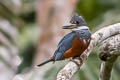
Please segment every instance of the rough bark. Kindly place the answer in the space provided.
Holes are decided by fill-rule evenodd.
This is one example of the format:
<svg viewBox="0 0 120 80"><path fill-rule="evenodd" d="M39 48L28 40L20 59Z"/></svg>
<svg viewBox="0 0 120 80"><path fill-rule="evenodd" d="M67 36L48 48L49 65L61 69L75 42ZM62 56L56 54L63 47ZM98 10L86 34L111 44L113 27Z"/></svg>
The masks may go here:
<svg viewBox="0 0 120 80"><path fill-rule="evenodd" d="M57 76L57 80L70 80L75 73L76 73L83 63L87 58L92 50L96 45L97 44L99 44L106 39L112 36L120 33L120 23L116 23L118 24L111 25L103 28L99 30L93 34L92 35L92 39L88 48L88 49L85 50L83 54L82 54L80 58L82 59L78 60L80 59L74 59L77 63L77 64L71 61L62 69L60 71ZM79 64L79 66L76 65Z"/></svg>
<svg viewBox="0 0 120 80"><path fill-rule="evenodd" d="M106 60L102 62L101 65L99 77L99 80L110 80L111 78L111 74L113 66L113 65L117 59L118 56L120 56L120 34L113 36L107 39L101 43L100 50L101 51L100 54L100 58Z"/></svg>

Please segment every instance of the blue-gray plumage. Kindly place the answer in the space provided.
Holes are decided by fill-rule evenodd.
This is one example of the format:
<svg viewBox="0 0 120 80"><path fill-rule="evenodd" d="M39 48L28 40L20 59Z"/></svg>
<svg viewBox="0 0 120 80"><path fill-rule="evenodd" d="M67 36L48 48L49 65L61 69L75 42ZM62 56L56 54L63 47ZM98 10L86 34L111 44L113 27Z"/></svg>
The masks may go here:
<svg viewBox="0 0 120 80"><path fill-rule="evenodd" d="M72 47L72 42L75 38L76 37L78 36L80 40L85 40L87 42L89 39L90 41L91 34L89 30L87 29L81 29L83 30L79 30L73 31L70 33L64 36L60 42L59 41L58 47L54 54L53 59L54 57L55 61L63 59L64 53Z"/></svg>
<svg viewBox="0 0 120 80"><path fill-rule="evenodd" d="M64 54L64 52L71 48L72 46L72 40L75 38L76 34L75 32L72 32L68 34L63 37L59 43L57 49L54 54L53 59L54 57L55 61L57 60L61 60L63 58Z"/></svg>
<svg viewBox="0 0 120 80"><path fill-rule="evenodd" d="M91 35L91 31L90 33L89 29L84 29L80 30L77 30L75 31L82 41L83 40L85 39L86 41L90 39Z"/></svg>

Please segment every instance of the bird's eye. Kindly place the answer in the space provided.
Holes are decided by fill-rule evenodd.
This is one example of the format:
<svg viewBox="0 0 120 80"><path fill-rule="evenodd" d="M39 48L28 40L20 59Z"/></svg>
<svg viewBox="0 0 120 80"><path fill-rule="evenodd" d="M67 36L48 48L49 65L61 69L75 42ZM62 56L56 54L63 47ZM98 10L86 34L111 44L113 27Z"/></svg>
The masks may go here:
<svg viewBox="0 0 120 80"><path fill-rule="evenodd" d="M79 24L79 22L78 21L74 21L74 24Z"/></svg>
<svg viewBox="0 0 120 80"><path fill-rule="evenodd" d="M78 20L77 22L76 20L76 24L79 24Z"/></svg>

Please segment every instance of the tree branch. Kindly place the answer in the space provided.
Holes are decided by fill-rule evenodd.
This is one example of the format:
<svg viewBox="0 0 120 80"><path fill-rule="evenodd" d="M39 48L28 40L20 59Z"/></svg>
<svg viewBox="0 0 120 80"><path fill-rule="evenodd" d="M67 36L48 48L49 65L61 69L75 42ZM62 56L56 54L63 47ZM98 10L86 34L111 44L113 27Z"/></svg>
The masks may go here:
<svg viewBox="0 0 120 80"><path fill-rule="evenodd" d="M83 51L85 52L79 57L82 59L74 59L75 62L70 61L62 70L61 69L57 76L57 80L70 80L75 73L76 73L83 63L87 58L88 57L90 53L96 45L97 44L98 44L102 41L108 38L109 37L120 33L120 23L116 23L118 24L111 25L107 27L105 27L99 30L93 34L92 35L92 39L89 46L87 50ZM77 65L78 63L79 65L80 66Z"/></svg>
<svg viewBox="0 0 120 80"><path fill-rule="evenodd" d="M100 50L101 51L100 54L100 58L104 60L106 60L101 63L101 67L99 76L99 80L110 80L111 76L111 73L113 65L117 59L118 56L120 56L120 34L116 35L107 39L101 43Z"/></svg>

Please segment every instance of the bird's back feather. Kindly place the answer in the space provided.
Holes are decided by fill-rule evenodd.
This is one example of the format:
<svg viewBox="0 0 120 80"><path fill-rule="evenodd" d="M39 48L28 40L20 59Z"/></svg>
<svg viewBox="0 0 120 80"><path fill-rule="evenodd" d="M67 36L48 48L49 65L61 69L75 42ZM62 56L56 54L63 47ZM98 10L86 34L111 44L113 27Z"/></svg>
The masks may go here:
<svg viewBox="0 0 120 80"><path fill-rule="evenodd" d="M54 57L55 61L57 60L61 60L63 58L64 54L64 52L71 48L72 46L72 42L76 35L75 32L72 32L64 36L61 40L58 45L58 47L54 54L53 59Z"/></svg>

